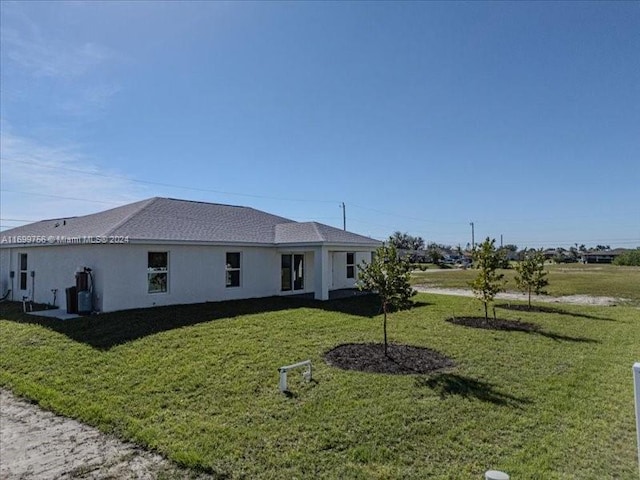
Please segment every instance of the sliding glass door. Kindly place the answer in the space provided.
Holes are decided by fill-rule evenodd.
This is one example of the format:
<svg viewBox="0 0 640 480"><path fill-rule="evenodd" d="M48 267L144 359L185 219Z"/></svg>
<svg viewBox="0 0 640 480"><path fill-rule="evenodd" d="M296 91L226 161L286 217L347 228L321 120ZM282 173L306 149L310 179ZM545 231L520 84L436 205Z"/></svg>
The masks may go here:
<svg viewBox="0 0 640 480"><path fill-rule="evenodd" d="M281 256L281 291L304 290L304 254L286 254Z"/></svg>

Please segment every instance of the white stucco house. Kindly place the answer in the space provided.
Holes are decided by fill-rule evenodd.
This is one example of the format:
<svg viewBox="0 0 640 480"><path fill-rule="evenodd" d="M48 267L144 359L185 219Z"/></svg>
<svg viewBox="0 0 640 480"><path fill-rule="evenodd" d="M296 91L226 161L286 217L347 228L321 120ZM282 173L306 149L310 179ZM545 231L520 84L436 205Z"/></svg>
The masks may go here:
<svg viewBox="0 0 640 480"><path fill-rule="evenodd" d="M54 289L57 295L57 307L66 308L65 289L76 285L75 272L91 269L93 283L93 310L104 312L144 307L307 293L320 300L328 300L330 291L354 286L358 273L357 264L370 259L371 253L382 243L370 238L315 222L298 222L246 207L156 197L86 216L45 220L0 232L0 293L18 301L26 297L38 303L52 303Z"/></svg>

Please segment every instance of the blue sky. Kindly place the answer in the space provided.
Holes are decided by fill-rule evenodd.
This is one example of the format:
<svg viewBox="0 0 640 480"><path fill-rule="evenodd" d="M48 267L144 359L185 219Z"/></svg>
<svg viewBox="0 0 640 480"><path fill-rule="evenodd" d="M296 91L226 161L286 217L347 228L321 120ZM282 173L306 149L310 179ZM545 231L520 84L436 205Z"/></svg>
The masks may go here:
<svg viewBox="0 0 640 480"><path fill-rule="evenodd" d="M155 195L250 206L298 220L313 220L342 227L341 201L346 204L348 230L384 239L397 229L436 242L464 246L471 238L470 222L474 222L476 240L489 236L525 247L610 244L625 247L640 246L640 2L611 2L389 2L229 2L1 2L1 224L4 229L33 220L90 213Z"/></svg>

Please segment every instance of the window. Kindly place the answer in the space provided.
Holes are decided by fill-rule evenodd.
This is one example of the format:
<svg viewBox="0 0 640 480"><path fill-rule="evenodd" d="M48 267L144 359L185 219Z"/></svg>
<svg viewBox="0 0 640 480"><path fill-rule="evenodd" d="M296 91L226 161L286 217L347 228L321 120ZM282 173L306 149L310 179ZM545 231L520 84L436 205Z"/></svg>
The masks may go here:
<svg viewBox="0 0 640 480"><path fill-rule="evenodd" d="M355 253L350 252L346 254L347 259L346 262L346 270L347 270L346 274L347 278L355 278Z"/></svg>
<svg viewBox="0 0 640 480"><path fill-rule="evenodd" d="M148 252L148 293L160 293L167 292L168 278L168 252Z"/></svg>
<svg viewBox="0 0 640 480"><path fill-rule="evenodd" d="M238 252L227 252L226 255L226 287L240 287L241 258L241 254Z"/></svg>
<svg viewBox="0 0 640 480"><path fill-rule="evenodd" d="M303 272L304 255L294 255L294 267L293 276L294 290L300 290L304 289L304 270Z"/></svg>
<svg viewBox="0 0 640 480"><path fill-rule="evenodd" d="M281 291L302 290L304 289L304 254L297 254L293 255L287 254L281 257Z"/></svg>
<svg viewBox="0 0 640 480"><path fill-rule="evenodd" d="M282 255L281 260L281 287L282 291L288 291L292 290L292 285L291 281L292 273L292 255Z"/></svg>
<svg viewBox="0 0 640 480"><path fill-rule="evenodd" d="M23 252L20 256L20 290L27 290L28 286L28 273L27 271L28 269L27 254Z"/></svg>

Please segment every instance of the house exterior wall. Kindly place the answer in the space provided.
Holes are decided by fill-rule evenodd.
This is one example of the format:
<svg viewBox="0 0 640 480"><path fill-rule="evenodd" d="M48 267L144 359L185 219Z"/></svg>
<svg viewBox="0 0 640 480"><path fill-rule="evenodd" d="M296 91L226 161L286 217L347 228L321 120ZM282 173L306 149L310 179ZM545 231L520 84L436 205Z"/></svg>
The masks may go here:
<svg viewBox="0 0 640 480"><path fill-rule="evenodd" d="M105 311L166 305L251 298L278 295L280 286L280 258L273 248L228 246L168 245L133 245L121 250L116 268L106 267L108 280L105 292L104 305ZM147 269L147 253L151 252L168 252L168 284L166 292L156 293L148 293ZM226 287L226 252L239 252L241 256L240 287Z"/></svg>
<svg viewBox="0 0 640 480"><path fill-rule="evenodd" d="M13 247L0 250L0 285L8 285L12 290L11 298L16 301L21 301L24 295L37 303L50 304L54 301L52 289L57 289L57 298L56 305L66 309L65 291L67 287L75 286L75 273L79 267L89 267L93 269L93 265L102 265L108 262L115 266L117 259L113 254L106 255L109 246L80 245L71 245L63 247L48 246L28 247ZM94 277L96 286L95 295L98 299L95 306L100 309L103 292L104 270L99 268L94 271ZM27 254L27 287L24 291L20 289L20 256L23 252ZM15 271L14 279L10 278L10 271ZM34 272L33 278L30 272Z"/></svg>
<svg viewBox="0 0 640 480"><path fill-rule="evenodd" d="M91 267L94 280L94 307L100 311L110 311L166 305L228 300L314 292L314 252L294 252L304 254L304 290L281 292L281 254L288 252L266 247L187 245L129 244L125 245L81 245L47 246L1 249L0 284L3 294L11 287L14 300L21 300L23 295L31 298L33 289L35 303L51 303L53 299L52 289L57 289L57 306L66 310L65 288L75 286L75 272L84 267ZM148 255L150 251L168 253L168 292L148 293ZM240 287L226 287L226 252L239 252L241 256ZM34 282L28 277L28 287L24 292L19 289L19 262L21 253L27 253L28 270L35 272ZM12 283L9 271L16 272Z"/></svg>
<svg viewBox="0 0 640 480"><path fill-rule="evenodd" d="M10 271L14 270L11 264L11 255L9 249L0 249L0 296L4 296L10 289L15 294L15 286L16 280L15 278L12 280L9 275ZM11 299L11 296L8 298Z"/></svg>
<svg viewBox="0 0 640 480"><path fill-rule="evenodd" d="M354 287L355 279L346 279L346 252L329 252L326 248L296 248L288 249L269 247L155 244L135 244L98 245L94 244L82 245L17 247L0 249L0 294L4 295L8 289L12 289L12 299L18 301L27 296L38 303L53 303L52 289L57 289L56 305L63 309L67 309L65 289L75 285L75 272L85 267L91 268L94 280L94 308L103 312L165 305L195 303L315 292L320 299L329 289ZM281 254L304 253L304 290L281 292ZM168 252L168 284L166 293L148 293L148 253L150 252ZM241 256L240 287L226 287L226 252L239 252ZM34 277L28 276L26 290L19 290L19 266L21 253L27 253L28 271L36 272ZM369 252L357 252L356 264L371 257ZM11 270L15 272L14 278L9 277ZM321 262L321 251L325 258Z"/></svg>
<svg viewBox="0 0 640 480"><path fill-rule="evenodd" d="M363 261L369 262L371 258L371 252L356 252L355 250L351 253L355 253L354 278L347 278L347 252L332 252L332 279L331 288L335 289L354 288L356 282L358 278L358 265L361 265Z"/></svg>
<svg viewBox="0 0 640 480"><path fill-rule="evenodd" d="M608 264L613 263L614 259L615 259L616 255L611 255L603 254L601 255L589 255L583 256L583 263L595 263Z"/></svg>

